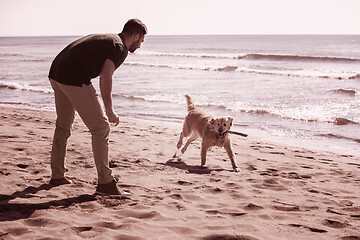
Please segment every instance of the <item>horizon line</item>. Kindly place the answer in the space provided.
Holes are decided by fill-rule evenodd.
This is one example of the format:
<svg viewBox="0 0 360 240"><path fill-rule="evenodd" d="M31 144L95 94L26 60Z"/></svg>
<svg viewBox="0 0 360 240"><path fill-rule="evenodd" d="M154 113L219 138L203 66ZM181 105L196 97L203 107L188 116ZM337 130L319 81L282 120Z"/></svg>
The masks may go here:
<svg viewBox="0 0 360 240"><path fill-rule="evenodd" d="M243 33L245 34L148 34L145 36L199 36L360 36L360 33L253 33L249 34ZM91 34L106 34L111 32L104 33L106 32L102 33L98 32L100 33L91 33L83 35L84 34L54 35L0 35L0 38L13 37L76 37L85 36Z"/></svg>

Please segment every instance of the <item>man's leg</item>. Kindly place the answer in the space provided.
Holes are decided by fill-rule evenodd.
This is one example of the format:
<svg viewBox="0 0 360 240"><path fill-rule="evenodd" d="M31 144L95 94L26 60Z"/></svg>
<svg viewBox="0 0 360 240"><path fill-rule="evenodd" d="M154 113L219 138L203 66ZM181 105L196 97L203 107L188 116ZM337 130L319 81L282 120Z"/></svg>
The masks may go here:
<svg viewBox="0 0 360 240"><path fill-rule="evenodd" d="M113 181L112 171L109 167L108 152L108 141L109 137L110 127L109 123L105 115L98 97L95 90L92 85L82 85L82 87L70 86L61 84L60 86L63 91L71 102L90 131L92 136L92 146L95 162L97 168L98 176L98 184L105 184Z"/></svg>
<svg viewBox="0 0 360 240"><path fill-rule="evenodd" d="M58 83L55 81L50 79L50 82L53 88L55 96L55 103L57 116L55 132L54 133L52 149L51 156L51 161L52 179L60 179L64 178L65 170L65 164L64 166L65 158L67 141L71 133L72 124L74 119L74 108L72 104L59 87Z"/></svg>

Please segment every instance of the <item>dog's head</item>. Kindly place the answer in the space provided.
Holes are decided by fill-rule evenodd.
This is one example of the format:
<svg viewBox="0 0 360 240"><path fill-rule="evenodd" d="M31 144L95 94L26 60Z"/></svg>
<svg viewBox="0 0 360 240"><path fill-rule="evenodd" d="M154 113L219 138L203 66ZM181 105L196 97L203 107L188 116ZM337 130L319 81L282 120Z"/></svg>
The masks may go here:
<svg viewBox="0 0 360 240"><path fill-rule="evenodd" d="M233 119L232 117L222 117L218 118L214 118L210 120L210 124L211 128L215 133L218 138L224 138L230 129L232 125Z"/></svg>

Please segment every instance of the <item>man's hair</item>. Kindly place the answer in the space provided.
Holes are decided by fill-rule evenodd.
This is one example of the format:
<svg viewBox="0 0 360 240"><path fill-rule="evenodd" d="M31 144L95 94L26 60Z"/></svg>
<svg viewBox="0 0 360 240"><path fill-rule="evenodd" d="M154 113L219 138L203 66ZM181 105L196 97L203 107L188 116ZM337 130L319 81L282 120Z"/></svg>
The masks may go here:
<svg viewBox="0 0 360 240"><path fill-rule="evenodd" d="M123 34L130 35L139 34L143 35L147 34L147 27L138 19L131 19L127 21L127 22L124 26L123 30L122 31Z"/></svg>

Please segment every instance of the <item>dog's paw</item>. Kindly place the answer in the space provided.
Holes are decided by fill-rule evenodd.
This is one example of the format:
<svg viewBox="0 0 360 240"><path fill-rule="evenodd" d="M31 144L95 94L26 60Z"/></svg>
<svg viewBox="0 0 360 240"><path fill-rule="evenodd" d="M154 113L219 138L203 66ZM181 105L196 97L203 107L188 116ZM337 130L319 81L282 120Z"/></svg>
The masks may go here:
<svg viewBox="0 0 360 240"><path fill-rule="evenodd" d="M182 145L182 142L178 142L177 145L177 149L180 149Z"/></svg>
<svg viewBox="0 0 360 240"><path fill-rule="evenodd" d="M174 157L171 157L176 159L181 157L182 155L183 154L179 151L176 151L173 156Z"/></svg>
<svg viewBox="0 0 360 240"><path fill-rule="evenodd" d="M242 170L240 168L236 167L233 168L234 172L240 172Z"/></svg>

